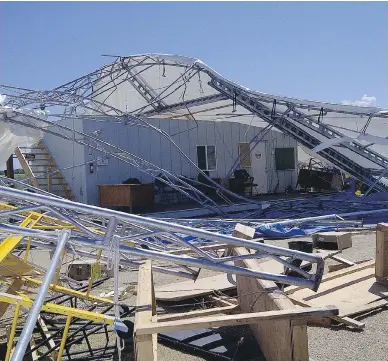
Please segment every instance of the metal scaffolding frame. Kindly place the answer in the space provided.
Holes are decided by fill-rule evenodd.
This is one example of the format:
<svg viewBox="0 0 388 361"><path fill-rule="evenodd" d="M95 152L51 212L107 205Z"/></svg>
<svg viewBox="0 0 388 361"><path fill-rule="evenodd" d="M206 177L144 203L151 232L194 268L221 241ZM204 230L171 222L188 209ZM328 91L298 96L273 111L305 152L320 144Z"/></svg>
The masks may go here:
<svg viewBox="0 0 388 361"><path fill-rule="evenodd" d="M77 253L78 246L99 250L112 254L112 236L120 240L120 253L124 259L123 263L128 262L135 266L144 259L151 259L181 266L181 271L164 269L165 273L187 276L197 275L199 269L203 268L270 280L287 284L301 285L317 290L323 273L323 260L320 256L246 240L222 234L215 233L182 225L82 204L48 196L26 192L10 188L0 187L0 194L3 199L12 199L13 204L17 203L21 210L20 217L25 213L25 206L31 207L30 212L44 211L44 217L60 220L67 223L72 230L72 234L68 242L69 251ZM247 269L233 265L234 261L247 258L261 258L270 257L289 268L295 270L301 277L289 277L282 274L274 274ZM1 223L0 230L3 234L10 236L16 233L21 236L28 236L43 241L40 246L52 247L47 241L55 242L56 232L40 229L23 228L17 225L12 225ZM202 250L199 244L210 244L225 244L236 247L244 247L257 251L247 256L234 256L222 257L216 256L211 252ZM316 271L310 274L292 263L294 259L304 260L316 265ZM168 252L181 247L192 249L195 256L181 256ZM89 225L98 219L108 223L107 227L95 224L95 228ZM95 253L90 251L84 255L97 257ZM157 267L155 271L162 269ZM163 240L161 243L158 238Z"/></svg>
<svg viewBox="0 0 388 361"><path fill-rule="evenodd" d="M311 150L325 139L339 138L344 134L323 122L327 114L333 113L365 117L369 118L362 131L365 133L373 118L387 118L388 115L376 108L357 108L285 98L251 91L224 78L200 61L188 58L157 54L127 56L112 56L114 61L93 72L48 91L33 90L4 85L0 85L0 91L7 96L4 106L11 107L15 112L6 115L3 120L32 127L27 120L34 116L17 112L24 107L56 110L50 117L61 119L92 119L96 121L124 123L129 126L144 127L156 132L168 140L181 156L207 180L206 187L214 188L219 197L228 204L235 202L255 203L253 200L233 193L224 187L226 180L243 161L239 155L221 183L217 183L205 174L189 156L183 152L170 135L163 130L151 124L149 120L156 117L178 118L196 120L195 116L217 109L231 109L231 113L222 115L220 119L227 120L241 115L236 114L238 105L246 113L242 115L251 115L269 124L249 141L251 151L272 127L276 128L289 135ZM200 182L190 182L184 177L157 166L140 157L103 140L99 135L83 134L53 121L47 120L45 123L59 131L50 133L102 152L107 155L125 162L169 186L190 199L220 215L226 215L216 202L196 187ZM380 191L387 191L387 182L384 177L388 162L388 158L370 148L371 144L365 145L353 141L323 150L318 154L335 166ZM126 84L130 85L143 101L142 105L128 111L112 105L111 97ZM356 160L342 152L341 147L366 159L378 168L373 169L360 165ZM168 79L166 85L159 89L147 79L149 72L160 78ZM188 93L193 81L196 85L196 92ZM169 78L170 69L179 69ZM19 122L15 119L16 115L26 120ZM311 111L319 111L319 114L306 114ZM259 211L260 203L256 203Z"/></svg>

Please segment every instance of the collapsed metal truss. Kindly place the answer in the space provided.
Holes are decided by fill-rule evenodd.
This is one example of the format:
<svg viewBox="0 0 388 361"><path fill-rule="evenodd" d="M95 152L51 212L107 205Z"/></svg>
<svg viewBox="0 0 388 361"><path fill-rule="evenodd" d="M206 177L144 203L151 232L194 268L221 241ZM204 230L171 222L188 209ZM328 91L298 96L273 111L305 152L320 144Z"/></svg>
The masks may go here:
<svg viewBox="0 0 388 361"><path fill-rule="evenodd" d="M317 290L323 274L323 260L320 256L237 238L220 232L215 220L204 225L201 220L186 222L147 218L65 200L18 181L0 178L0 238L0 269L4 268L3 262L19 244L26 244L26 254L33 245L41 249L56 250L49 268L40 272L41 280L15 273L12 277L39 288L37 295L33 301L22 292L15 294L0 293L0 303L16 304L6 359L9 361L20 308L31 309L11 360L18 361L23 358L31 335L34 330L39 313L66 316L65 326L52 324L56 334L63 334L60 342L50 346L41 359L56 349L59 353L58 361L65 352L69 360L74 359L69 347L82 340L88 344L89 360L111 356L113 347L108 346L108 332L127 330L121 319L134 310L119 311L117 280L119 264L137 268L146 259L154 260L153 271L196 280L201 268L305 287ZM207 179L208 183L227 204L239 201L255 203L258 209L251 216L262 214L264 209L260 204L233 193L207 176L180 148L170 134L150 123L151 118L189 119L196 122L207 114L213 120L230 120L250 117L266 123L249 142L251 152L272 128L276 128L289 135L309 149L313 149L326 139L343 137L342 132L322 121L327 114L334 113L368 118L362 132L366 132L373 118L388 118L387 114L373 108L363 109L288 99L254 92L226 80L200 61L179 57L160 55L144 55L128 57L115 57L113 62L94 72L49 91L38 91L1 85L1 92L8 97L3 105L10 110L2 114L1 121L41 129L30 120L36 120L49 126L44 131L80 145L89 147L126 163L170 186L187 197L221 215L226 215L219 205L195 186L201 182L189 180L103 139L99 134L87 134L68 127L55 120L68 119L123 123L129 126L148 128L166 138L185 160ZM72 303L75 298L104 303L108 300L89 294L94 282L91 277L88 287L75 290L58 285L60 256L64 252L86 259L94 259L96 263L105 262L114 267L114 301L101 312L93 312L94 308L79 311ZM387 190L385 175L388 158L374 149L372 144L363 144L353 141L323 150L318 154L335 166L381 191ZM283 266L285 272L271 273L236 266L235 261L269 257ZM111 99L112 95L123 91L120 87L128 84L134 89L142 100L135 108L127 109L117 106ZM107 335L105 346L97 350L90 348L88 336L101 330ZM150 83L147 73L155 70L163 80L172 69L179 70L159 88ZM51 110L50 120L45 120L23 112L22 108ZM234 247L244 247L252 250L249 255L237 256L230 252ZM302 219L298 222L327 220L339 217L334 214ZM244 161L246 155L235 160L224 180L228 178ZM53 303L54 298L66 295L71 307ZM367 213L380 214L383 209L344 213L349 217ZM309 272L300 266L303 260L313 266ZM354 155L364 158L370 166L358 163ZM286 220L275 224L295 224L295 220ZM47 299L50 290L61 294ZM85 352L80 352L75 359L85 359ZM286 270L291 270L299 276L289 276ZM113 307L115 312L114 316L107 314ZM259 226L258 220L253 220L252 225ZM27 258L22 261L19 257L18 262L24 265ZM218 249L228 250L222 255ZM84 320L78 328L77 320ZM307 114L317 110L320 114ZM34 347L27 354L34 352Z"/></svg>
<svg viewBox="0 0 388 361"><path fill-rule="evenodd" d="M387 114L376 108L363 108L304 101L280 97L251 91L223 78L203 63L194 59L156 54L124 57L114 55L113 62L91 73L49 91L43 91L0 85L1 92L7 96L5 106L11 107L15 110L5 116L4 121L17 122L14 115L23 116L25 121L20 122L27 126L32 126L28 121L29 115L19 113L18 109L27 107L53 110L51 118L80 120L89 119L96 121L124 123L129 126L144 127L156 132L168 140L181 156L207 180L206 186L216 189L217 193L226 203L254 201L233 193L224 187L226 181L233 172L244 161L243 157L237 157L222 183L218 184L205 174L180 148L173 139L172 135L150 123L151 118L162 118L200 120L207 116L214 120L239 121L245 117L253 117L268 124L249 141L251 151L272 127L277 128L311 150L325 140L344 136L339 130L323 121L328 114L363 117L367 119L362 131L365 133L373 120L387 118ZM45 123L50 125L50 133L102 152L107 155L125 162L176 190L186 197L219 214L225 215L217 203L196 187L200 182L191 180L155 165L139 156L106 141L98 134L85 134L48 119ZM384 173L388 163L388 157L372 149L374 144L365 145L355 141L323 150L318 154L336 167L380 191L388 189ZM114 98L117 94L124 97L127 85L137 93L140 99L130 110L116 104ZM368 166L361 164L354 155L360 156L368 162ZM162 88L157 88L154 82L156 78L164 82ZM319 111L319 114L307 114L311 111ZM226 110L223 114L216 113L221 110Z"/></svg>
<svg viewBox="0 0 388 361"><path fill-rule="evenodd" d="M182 225L96 207L39 194L36 194L0 186L0 194L4 200L12 200L12 204L17 203L18 207L0 212L0 217L26 218L25 212L32 212L36 214L43 212L45 218L57 223L59 221L63 228L69 228L73 230L68 242L67 251L93 258L97 257L97 250L112 252L112 237L120 243L120 262L136 266L140 264L143 259L151 259L183 266L181 270L159 267L153 269L158 272L163 272L190 278L195 278L198 274L199 269L204 268L252 277L261 278L287 284L302 285L309 288L317 289L323 273L323 259L319 256L228 236ZM235 266L233 262L241 258L261 258L270 257L299 273L301 277L289 277L282 274L274 274L247 269ZM21 236L34 238L32 244L45 248L55 248L55 245L46 241L56 242L57 236L56 232L45 230L43 225L38 229L33 229L2 223L0 227L0 231L6 236L17 234ZM233 247L244 247L257 251L249 256L236 256L220 257L211 252L202 250L199 244L209 243L224 244ZM304 260L317 265L314 273L310 274L292 264L295 259ZM182 247L188 248L194 252L195 257L174 255L171 251ZM107 226L99 225L97 221L107 222ZM88 247L88 251L82 251L84 247Z"/></svg>
<svg viewBox="0 0 388 361"><path fill-rule="evenodd" d="M0 186L0 239L0 269L2 276L6 270L9 277L28 286L39 287L36 298L32 300L23 292L0 293L0 304L16 305L7 350L6 361L18 361L44 344L48 349L40 358L56 350L59 361L65 352L69 361L78 355L89 359L104 358L111 354L115 346L109 347L108 324L121 336L131 332L122 319L129 311L120 314L118 296L118 264L137 268L147 259L154 260L153 271L196 280L202 268L250 277L266 279L285 284L292 284L317 290L322 277L324 262L320 256L246 240L183 225L124 213L69 201L53 196L18 181L3 179L3 184L11 187ZM58 285L61 259L68 253L83 259L94 259L96 263L103 262L112 265L114 272L114 302L90 294L94 279L90 278L88 286L76 290ZM55 330L55 335L62 333L61 342L51 345L52 337L26 351L40 313L66 316L65 326ZM46 249L55 251L47 270L34 266L44 279L40 280L22 273L17 267L32 267L26 262L28 253L33 246L41 250ZM293 270L298 276L291 276L284 273L263 272L236 266L235 261L268 257L284 265L284 270ZM93 312L94 308L82 311L73 305L63 306L52 302L65 296L75 297L97 303L109 303L113 304L100 313ZM21 307L31 309L12 355L11 351ZM102 330L106 335L106 346L92 350L87 337ZM244 246L254 253L244 256L236 256L229 252L220 254L217 250ZM88 350L82 353L70 353L71 345L84 340L88 345ZM24 260L11 254L21 243L27 245ZM8 269L4 261L10 256L16 263L12 269ZM305 261L313 266L310 273L298 266ZM49 291L59 292L58 296L46 298ZM72 328L78 321L84 320L80 327ZM114 307L116 315L105 314ZM79 332L83 332L83 336L75 337ZM22 187L27 190L20 190L12 187Z"/></svg>

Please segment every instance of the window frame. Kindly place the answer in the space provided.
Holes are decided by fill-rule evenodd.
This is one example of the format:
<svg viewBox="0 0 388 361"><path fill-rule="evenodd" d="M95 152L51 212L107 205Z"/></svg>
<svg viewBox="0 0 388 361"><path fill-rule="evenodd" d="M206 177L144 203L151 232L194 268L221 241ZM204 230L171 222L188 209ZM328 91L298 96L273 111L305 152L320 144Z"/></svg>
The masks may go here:
<svg viewBox="0 0 388 361"><path fill-rule="evenodd" d="M296 147L292 147L288 146L289 147L276 147L274 148L275 164L275 171L295 171L297 166L297 162L295 158L296 153L295 148ZM292 149L293 155L293 168L290 168L278 169L276 159L276 150L278 149Z"/></svg>
<svg viewBox="0 0 388 361"><path fill-rule="evenodd" d="M217 157L217 149L216 145L211 145L213 144L207 145L199 144L197 145L196 146L196 163L197 167L203 171L209 171L207 172L213 171L217 171L217 164L218 166ZM198 147L205 147L205 155L206 169L202 169L199 167L198 156ZM215 169L209 169L208 155L207 148L209 147L214 147Z"/></svg>

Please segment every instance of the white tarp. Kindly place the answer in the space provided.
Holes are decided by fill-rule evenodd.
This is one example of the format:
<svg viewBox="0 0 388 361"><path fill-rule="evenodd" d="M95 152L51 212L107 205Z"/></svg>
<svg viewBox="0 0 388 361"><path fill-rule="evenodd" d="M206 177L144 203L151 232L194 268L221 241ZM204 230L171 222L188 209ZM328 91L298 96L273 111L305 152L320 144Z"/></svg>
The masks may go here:
<svg viewBox="0 0 388 361"><path fill-rule="evenodd" d="M0 106L0 164L4 164L14 152L16 147L31 147L42 139L44 134L45 123L38 119L46 120L48 115L48 111L24 109L14 109L10 107ZM5 97L0 94L0 104L4 102ZM14 120L23 124L12 123L12 120Z"/></svg>

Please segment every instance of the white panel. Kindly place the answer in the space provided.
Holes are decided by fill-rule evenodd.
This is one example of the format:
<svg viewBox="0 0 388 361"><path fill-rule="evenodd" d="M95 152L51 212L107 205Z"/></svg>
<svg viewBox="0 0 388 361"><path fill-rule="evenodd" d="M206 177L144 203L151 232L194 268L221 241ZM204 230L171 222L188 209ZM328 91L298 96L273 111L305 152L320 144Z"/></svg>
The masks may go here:
<svg viewBox="0 0 388 361"><path fill-rule="evenodd" d="M222 178L227 174L228 170L226 166L227 160L229 156L226 148L224 143L225 127L225 123L220 123L212 122L215 135L215 141L217 152L217 176Z"/></svg>
<svg viewBox="0 0 388 361"><path fill-rule="evenodd" d="M186 133L188 133L189 141L189 156L191 160L192 160L194 164L197 164L196 147L198 143L198 128L196 123L192 121L187 121L187 128L185 129L191 129ZM190 165L190 173L189 173L191 178L197 179L198 173L198 169L191 164ZM200 124L201 122L197 123Z"/></svg>
<svg viewBox="0 0 388 361"><path fill-rule="evenodd" d="M186 155L190 156L190 131L188 131L190 125L192 125L190 121L183 120L175 122L178 124L179 135L173 137L174 141L179 141L179 145L181 149ZM180 157L181 169L181 174L187 177L190 177L192 167L187 159L183 156Z"/></svg>
<svg viewBox="0 0 388 361"><path fill-rule="evenodd" d="M252 167L251 170L251 174L254 178L254 182L257 186L258 193L267 193L268 189L266 168L267 160L266 153L267 155L266 146L266 142L260 142L255 148L252 153L251 160Z"/></svg>

